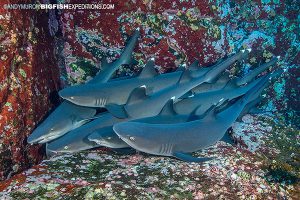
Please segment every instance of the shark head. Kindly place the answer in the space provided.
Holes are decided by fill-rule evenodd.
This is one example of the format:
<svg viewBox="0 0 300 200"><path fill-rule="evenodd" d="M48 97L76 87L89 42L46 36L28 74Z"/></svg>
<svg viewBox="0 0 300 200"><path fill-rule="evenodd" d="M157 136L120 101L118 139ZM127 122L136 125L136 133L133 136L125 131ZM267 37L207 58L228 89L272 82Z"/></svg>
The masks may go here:
<svg viewBox="0 0 300 200"><path fill-rule="evenodd" d="M140 151L147 152L151 151L155 151L155 149L157 145L155 145L156 141L151 138L151 137L155 135L147 134L145 134L145 131L142 126L138 125L142 123L134 122L122 122L113 126L113 129L118 136L125 142L130 146Z"/></svg>
<svg viewBox="0 0 300 200"><path fill-rule="evenodd" d="M102 132L102 129L98 131L94 132L90 135L88 136L88 140L92 141L102 146L108 147L111 148L124 148L129 146L123 141L113 132L112 127L109 127L110 130L103 130Z"/></svg>
<svg viewBox="0 0 300 200"><path fill-rule="evenodd" d="M71 123L70 126L69 126L67 121L63 120L56 120L49 118L48 118L34 130L31 135L28 136L27 141L27 142L31 144L40 143L40 144L48 142L57 138L63 135L69 131L70 129Z"/></svg>
<svg viewBox="0 0 300 200"><path fill-rule="evenodd" d="M97 92L96 97L95 94L95 88L88 85L76 85L78 86L74 86L68 87L59 91L59 94L62 98L67 100L75 104L80 105L94 107L104 107L107 101L107 98L104 98L107 96L104 91L102 92Z"/></svg>

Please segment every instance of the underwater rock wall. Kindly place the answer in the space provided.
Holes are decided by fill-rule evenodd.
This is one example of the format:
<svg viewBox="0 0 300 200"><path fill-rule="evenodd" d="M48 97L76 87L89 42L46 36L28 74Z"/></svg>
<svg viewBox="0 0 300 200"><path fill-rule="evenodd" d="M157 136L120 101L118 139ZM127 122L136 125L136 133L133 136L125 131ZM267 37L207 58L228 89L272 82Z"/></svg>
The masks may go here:
<svg viewBox="0 0 300 200"><path fill-rule="evenodd" d="M272 56L281 56L280 65L287 70L285 74L265 96L264 106L266 110L279 112L278 116L289 124L299 126L299 115L300 105L298 97L300 95L297 86L299 82L299 54L300 46L298 34L299 28L299 5L296 0L286 1L274 0L232 1L223 0L203 1L189 0L173 1L166 0L158 1L147 0L143 1L129 0L121 1L101 1L105 3L114 3L114 9L108 10L77 10L63 10L60 15L64 42L62 46L60 66L62 70L65 84L71 84L82 83L94 76L98 70L96 64L101 57L105 56L112 60L118 57L128 37L136 27L141 27L141 39L134 55L139 64L134 68L124 67L118 71L117 75L131 74L137 72L148 58L154 56L160 72L172 71L184 63L192 63L195 59L199 59L201 65L208 66L220 59L243 48L253 48L248 60L243 63L238 64L231 68L231 73L241 75L263 63L269 61ZM71 0L62 2L78 3L78 1ZM98 1L79 1L89 3Z"/></svg>
<svg viewBox="0 0 300 200"><path fill-rule="evenodd" d="M27 137L35 127L50 110L53 106L50 96L51 92L58 90L59 84L59 72L54 52L54 38L49 34L48 25L48 13L40 11L30 10L6 10L2 8L4 4L21 2L14 0L4 0L0 2L0 46L1 55L0 62L0 168L0 180L8 178L13 174L21 171L41 161L44 155L41 146L36 145L32 146L28 145L26 141ZM29 3L32 1L22 1L22 3Z"/></svg>

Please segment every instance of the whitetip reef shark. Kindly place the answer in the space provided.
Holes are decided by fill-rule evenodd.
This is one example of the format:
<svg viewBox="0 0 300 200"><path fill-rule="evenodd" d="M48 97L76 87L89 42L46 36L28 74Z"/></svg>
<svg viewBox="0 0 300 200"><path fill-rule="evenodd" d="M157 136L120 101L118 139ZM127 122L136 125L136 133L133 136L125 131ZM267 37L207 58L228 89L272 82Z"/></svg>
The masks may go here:
<svg viewBox="0 0 300 200"><path fill-rule="evenodd" d="M132 91L130 96L127 101L124 105L113 104L109 104L105 106L107 110L115 116L119 118L140 118L154 116L159 114L161 110L168 100L172 98L176 100L189 91L193 88L203 83L211 83L227 68L246 52L244 50L219 63L212 67L210 67L208 71L196 77L195 76L193 71L188 69L183 72L180 78L177 83L165 88L158 91L149 95L146 94L147 83L146 87L142 87L136 88Z"/></svg>
<svg viewBox="0 0 300 200"><path fill-rule="evenodd" d="M227 130L238 117L251 97L251 96L256 94L264 85L268 80L270 76L266 76L254 87L238 100L224 110L218 113L215 112L216 108L216 104L208 110L203 118L188 122L173 124L152 124L137 122L122 122L114 125L113 128L117 135L130 146L139 151L156 155L175 157L186 162L205 162L213 158L196 158L186 153L194 152L212 145L218 141L223 137Z"/></svg>
<svg viewBox="0 0 300 200"><path fill-rule="evenodd" d="M85 107L79 106L67 101L63 101L31 134L27 137L27 142L32 144L36 143L40 143L40 144L48 142L57 138L89 121L96 113L96 109ZM132 55L135 46L140 35L138 28L134 32L127 45L119 58L115 61L111 63L107 63L104 58L101 65L102 70L91 80L87 84L105 83L109 80L112 75L121 65L126 64L130 64L133 62Z"/></svg>
<svg viewBox="0 0 300 200"><path fill-rule="evenodd" d="M202 101L198 101L198 105L192 113L186 114L178 114L174 107L177 104L173 104L173 100L169 100L162 110L159 115L152 117L143 118L134 120L131 122L140 122L154 124L172 124L190 121L191 116L202 116L206 113L203 113ZM88 139L100 145L100 146L104 146L112 148L121 148L130 147L125 142L120 139L118 135L116 135L110 128L104 127L106 128L96 130L88 136ZM261 92L270 85L271 81L269 81L263 85L257 93L250 98L248 103L240 114L239 118L243 117L243 116L253 110L253 109L262 99L260 95ZM262 77L258 79L243 87L247 87L247 89L241 89L245 92L240 92L239 96L243 95L258 83L262 78ZM221 140L227 143L232 144L234 143L228 134L225 134ZM272 73L270 77L272 80L276 77L282 73L282 70L277 70ZM225 100L222 97L222 102L228 101L234 99L233 97ZM189 108L189 104L184 104L188 110L192 110ZM220 96L216 98L220 101L215 103L220 103L221 98Z"/></svg>
<svg viewBox="0 0 300 200"><path fill-rule="evenodd" d="M155 70L154 65L154 58L149 60L145 67L142 71L138 77L132 78L117 81L113 81L103 84L83 85L79 85L66 88L60 91L59 94L62 98L67 100L75 104L83 106L94 107L107 107L107 105L112 104L122 105L126 103L131 91L134 89L143 85L146 85L147 89L147 94L155 93L164 88L175 85L180 78L183 72L179 71L159 75ZM199 74L199 71L203 71L203 69L195 70L191 71L191 77L198 77L203 75L207 73L207 77L210 77L209 71L213 69L216 71L217 69L221 69L220 66L225 68L249 54L247 50L243 50L238 53L223 61L210 68L205 70ZM217 77L212 77L215 79ZM208 81L210 82L214 79Z"/></svg>
<svg viewBox="0 0 300 200"><path fill-rule="evenodd" d="M50 142L47 146L48 152L74 152L92 148L97 146L95 143L88 140L88 136L92 133L105 127L109 126L112 128L113 124L122 121L126 121L146 117L154 116L160 113L163 107L170 98L175 95L180 96L195 86L204 82L208 82L214 79L226 68L239 59L245 52L242 51L235 56L229 57L230 61L226 60L211 68L212 69L203 75L197 78L192 78L188 75L194 74L188 70L186 70L183 75L181 71L172 73L180 73L176 84L151 94L151 96L146 96L146 87L139 87L133 90L129 96L126 105L120 105L112 104L106 107L110 113L105 113L100 117L91 122L82 126L77 129L70 132L54 141ZM117 92L116 96L117 98L119 93ZM126 107L126 111L122 108ZM160 81L159 84L163 84ZM165 75L163 74L159 76Z"/></svg>
<svg viewBox="0 0 300 200"><path fill-rule="evenodd" d="M229 81L231 81L229 74L230 73L225 72L213 83L204 83L200 85L199 85L191 90L191 93L186 93L188 94L184 96L186 97L191 96L194 94L209 92L210 92L222 89L227 85ZM270 61L259 66L254 69L246 74L246 75L242 77L238 77L234 78L235 84L238 86L244 85L250 82L258 75L276 63L280 58L280 56L279 56L272 58ZM198 68L196 62L193 66L193 70ZM249 52L251 52L251 49L248 49Z"/></svg>

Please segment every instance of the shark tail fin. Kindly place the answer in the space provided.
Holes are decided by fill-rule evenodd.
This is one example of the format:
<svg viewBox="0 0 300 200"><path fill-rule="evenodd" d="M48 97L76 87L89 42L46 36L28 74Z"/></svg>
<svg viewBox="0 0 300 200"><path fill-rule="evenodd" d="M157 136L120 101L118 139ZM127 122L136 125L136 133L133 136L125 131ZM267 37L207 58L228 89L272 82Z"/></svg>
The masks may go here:
<svg viewBox="0 0 300 200"><path fill-rule="evenodd" d="M134 65L136 63L135 59L132 58L132 54L137 42L139 37L140 37L140 33L139 29L136 29L133 33L128 41L127 43L126 41L126 45L124 50L120 56L119 61L121 65L125 64L130 65Z"/></svg>
<svg viewBox="0 0 300 200"><path fill-rule="evenodd" d="M128 118L128 115L123 105L111 104L107 104L105 107L108 111L110 113L114 116L121 119Z"/></svg>
<svg viewBox="0 0 300 200"><path fill-rule="evenodd" d="M244 77L240 78L237 79L236 82L239 86L242 85L246 84L251 81L257 76L261 73L266 70L271 66L276 64L277 63L279 59L278 57L275 57L273 58L268 62L261 65L260 65L254 69L250 72L245 75Z"/></svg>

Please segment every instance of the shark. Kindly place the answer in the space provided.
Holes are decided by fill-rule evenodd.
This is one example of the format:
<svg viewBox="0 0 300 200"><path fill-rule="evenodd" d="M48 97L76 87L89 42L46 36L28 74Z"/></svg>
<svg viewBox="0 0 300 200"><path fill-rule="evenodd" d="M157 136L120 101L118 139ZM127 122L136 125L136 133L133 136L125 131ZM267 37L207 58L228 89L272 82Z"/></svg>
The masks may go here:
<svg viewBox="0 0 300 200"><path fill-rule="evenodd" d="M194 157L188 153L194 152L212 145L221 139L227 130L238 117L253 94L254 96L267 82L270 76L266 76L256 84L257 85L234 103L220 112L215 112L218 105L213 105L205 114L202 118L193 120L189 122L170 124L152 124L137 122L123 122L115 124L113 128L117 135L130 146L139 151L151 154L163 156L170 156L188 162L203 162L213 159L204 157L200 158Z"/></svg>
<svg viewBox="0 0 300 200"><path fill-rule="evenodd" d="M100 133L102 128L108 127L109 125L112 131L112 126L116 123L123 121L135 120L135 119L154 116L160 113L160 112L169 99L175 95L180 96L196 85L213 79L225 69L230 66L230 63L234 62L241 56L239 55L231 57L231 62L224 61L223 65L219 64L211 68L211 71L206 72L203 76L196 78L190 78L189 74L194 74L188 70L184 72L178 71L171 74L176 73L178 77L177 83L170 86L165 89L160 90L148 96L145 86L143 85L134 89L129 95L125 105L109 104L104 107L109 111L102 116L70 132L54 141L50 142L47 146L47 150L53 152L76 152L82 150L89 149L98 146L96 143L88 140L88 136L94 132ZM153 72L153 63L143 69L149 72ZM121 88L117 91L116 97L121 94ZM160 82L158 83L164 86L164 83ZM242 52L239 54L243 54L247 52ZM147 68L151 66L152 70ZM155 80L151 79L152 83ZM163 74L159 76L165 75Z"/></svg>
<svg viewBox="0 0 300 200"><path fill-rule="evenodd" d="M31 144L40 143L40 144L48 142L55 139L80 126L89 121L88 119L93 117L96 113L96 109L85 107L79 106L67 101L63 101L35 130L27 137L27 142ZM111 63L107 63L103 58L102 61L102 70L91 80L87 84L105 83L109 80L112 75L121 65L126 64L130 64L133 62L132 55L135 46L140 35L139 30L135 30L132 36L124 50L119 59Z"/></svg>
<svg viewBox="0 0 300 200"><path fill-rule="evenodd" d="M179 101L174 105L175 109L175 111L179 114L188 114L190 113L197 108L198 115L202 114L208 110L211 106L217 103L221 100L222 101L231 100L240 96L244 94L250 90L255 85L260 81L260 77L254 81L244 86L240 87L236 85L234 81L229 82L223 89L219 90L211 91L203 93L196 94L192 97L183 99Z"/></svg>
<svg viewBox="0 0 300 200"><path fill-rule="evenodd" d="M228 72L224 72L214 83L204 83L192 89L191 92L186 95L185 98L194 94L209 92L218 90L222 89L227 85L229 81L232 81ZM255 68L251 71L242 77L237 77L233 78L237 86L241 86L246 84L250 82L257 76L264 71L270 67L276 64L280 58L280 56L278 56L273 58L268 62L263 64ZM197 64L195 62L193 65L193 69L197 68ZM248 49L249 52L251 52L251 49Z"/></svg>
<svg viewBox="0 0 300 200"><path fill-rule="evenodd" d="M242 51L221 62L212 67L210 67L208 71L193 78L193 70L185 69L177 83L151 94L150 95L146 94L146 87L139 87L134 89L131 94L126 103L122 105L114 104L110 104L106 105L106 109L115 116L119 118L141 118L153 116L159 114L161 110L170 98L177 100L183 95L189 91L193 88L203 83L210 83L214 81L223 71L236 61L236 59L245 53L245 51Z"/></svg>
<svg viewBox="0 0 300 200"><path fill-rule="evenodd" d="M197 115L195 112L197 109L195 111L188 115L182 114L177 114L174 108L173 100L172 99L167 102L167 103L162 110L160 114L156 116L143 118L134 120L131 121L134 122L140 122L152 124L173 124L177 123L188 122L193 115ZM98 129L96 130L88 136L88 140L92 141L96 143L100 146L103 146L115 149L120 148L126 148L131 147L126 143L113 131L112 127L103 127L105 128ZM224 135L226 136L221 139L221 141L227 142L225 143L233 144L233 143L232 139L227 139L231 136L227 135Z"/></svg>
<svg viewBox="0 0 300 200"><path fill-rule="evenodd" d="M179 71L158 75L154 67L154 58L151 58L147 63L140 75L134 78L120 80L118 81L113 81L103 84L83 85L79 85L66 88L60 91L59 94L62 98L67 100L75 104L83 106L92 107L105 107L110 104L114 104L121 105L125 104L130 94L133 89L143 85L147 85L147 94L154 93L160 90L176 84L180 78L183 72ZM221 65L223 67L227 67L238 60L247 55L248 50L243 50L238 53L234 55L213 67L210 67L210 69L219 69ZM198 74L201 70L191 70L191 77L197 77L202 76L202 74ZM209 73L209 69L208 71L204 73Z"/></svg>
<svg viewBox="0 0 300 200"><path fill-rule="evenodd" d="M208 99L198 99L199 101L196 100L191 103L185 103L181 105L181 110L193 110L189 107L191 106L195 109L191 113L185 112L180 114L176 112L175 104L172 99L168 101L161 111L159 115L151 117L142 118L130 121L135 122L140 122L152 124L172 124L184 122L188 122L190 120L190 116L201 116L205 114L206 110L208 110L213 104ZM88 139L102 146L113 148L121 148L130 147L125 142L120 139L118 135L110 128L105 127L104 129L98 129L96 130L88 136ZM226 91L230 93L235 93L232 97L230 94L223 93L222 92L220 96L216 95L210 95L210 97L215 96L214 104L228 101L243 95L258 83L262 78L258 78L250 83L239 88L235 89L236 93L234 91ZM263 89L264 89L270 85L271 81L269 81L255 95L250 98L249 103L245 107L241 113L239 117L240 118L247 113L252 110L255 105L259 103L262 99L260 95ZM221 140L227 143L232 144L234 143L229 134L225 134ZM277 70L270 75L272 80L276 77L282 73L282 70ZM203 107L208 107L205 111L203 111ZM231 98L224 98L228 95ZM208 100L204 103L203 105L203 100ZM193 105L193 103L198 103L198 105ZM235 86L236 82L231 83ZM178 101L177 106L179 102Z"/></svg>

